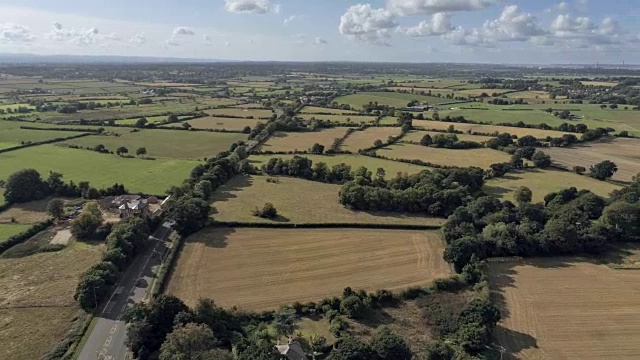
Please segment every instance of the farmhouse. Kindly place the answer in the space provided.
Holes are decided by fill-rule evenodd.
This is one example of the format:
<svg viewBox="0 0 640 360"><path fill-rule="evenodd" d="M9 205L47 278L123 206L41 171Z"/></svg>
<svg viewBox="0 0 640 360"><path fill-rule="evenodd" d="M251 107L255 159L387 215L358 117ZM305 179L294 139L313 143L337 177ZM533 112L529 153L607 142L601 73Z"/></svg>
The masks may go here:
<svg viewBox="0 0 640 360"><path fill-rule="evenodd" d="M143 215L147 215L149 211L149 202L145 199L139 199L135 200L128 201L126 200L122 201L118 208L119 210L119 214L121 218L127 218L131 216L142 214Z"/></svg>
<svg viewBox="0 0 640 360"><path fill-rule="evenodd" d="M287 359L292 360L307 360L305 353L300 344L289 336L288 343L283 345L277 344L276 347L280 354L286 356Z"/></svg>

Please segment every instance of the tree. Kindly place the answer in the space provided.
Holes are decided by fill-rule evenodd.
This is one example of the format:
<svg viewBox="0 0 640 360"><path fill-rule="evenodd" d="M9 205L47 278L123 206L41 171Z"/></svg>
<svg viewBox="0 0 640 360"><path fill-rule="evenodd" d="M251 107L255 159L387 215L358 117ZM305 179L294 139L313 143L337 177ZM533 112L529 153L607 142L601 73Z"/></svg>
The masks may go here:
<svg viewBox="0 0 640 360"><path fill-rule="evenodd" d="M602 217L602 221L605 225L622 233L627 238L633 240L640 238L640 205L636 203L631 204L624 201L617 201L606 207L603 212Z"/></svg>
<svg viewBox="0 0 640 360"><path fill-rule="evenodd" d="M167 219L174 221L173 227L180 235L185 237L196 232L205 226L209 219L209 215L211 208L207 202L201 199L187 196L184 196L174 201L170 201L167 208Z"/></svg>
<svg viewBox="0 0 640 360"><path fill-rule="evenodd" d="M234 350L235 356L235 360L283 360L280 354L276 349L269 341L253 337L249 339L244 338L236 344Z"/></svg>
<svg viewBox="0 0 640 360"><path fill-rule="evenodd" d="M287 306L282 306L278 311L274 313L274 320L273 320L276 331L280 336L285 336L289 335L293 333L295 323L297 319L296 313L295 309Z"/></svg>
<svg viewBox="0 0 640 360"><path fill-rule="evenodd" d="M187 122L186 122L182 124L182 127L187 130L191 129L193 127Z"/></svg>
<svg viewBox="0 0 640 360"><path fill-rule="evenodd" d="M89 202L85 205L81 214L72 221L70 229L72 235L78 239L85 240L89 239L103 222L102 215L96 203L94 202Z"/></svg>
<svg viewBox="0 0 640 360"><path fill-rule="evenodd" d="M358 340L351 337L341 338L334 350L327 356L327 360L369 360L374 358L370 347L366 344Z"/></svg>
<svg viewBox="0 0 640 360"><path fill-rule="evenodd" d="M316 143L311 147L310 152L313 154L323 154L324 152L325 146L318 143Z"/></svg>
<svg viewBox="0 0 640 360"><path fill-rule="evenodd" d="M122 155L128 153L129 151L126 147L122 146L118 148L117 147L116 154L121 156Z"/></svg>
<svg viewBox="0 0 640 360"><path fill-rule="evenodd" d="M147 149L145 147L141 147L136 150L136 155L139 156L144 157L147 153Z"/></svg>
<svg viewBox="0 0 640 360"><path fill-rule="evenodd" d="M428 134L424 136L423 136L421 140L420 141L420 145L425 146L430 146L433 142L433 141L432 137Z"/></svg>
<svg viewBox="0 0 640 360"><path fill-rule="evenodd" d="M262 209L258 209L256 208L253 213L254 216L257 216L263 218L272 219L276 218L278 214L276 209L272 203L265 203L265 204Z"/></svg>
<svg viewBox="0 0 640 360"><path fill-rule="evenodd" d="M142 117L135 122L134 126L137 128L143 128L147 125L148 121L145 117Z"/></svg>
<svg viewBox="0 0 640 360"><path fill-rule="evenodd" d="M40 174L35 169L25 169L16 172L9 176L6 182L4 195L6 203L21 203L41 199L47 196L49 190L45 182L41 178Z"/></svg>
<svg viewBox="0 0 640 360"><path fill-rule="evenodd" d="M575 166L571 169L577 174L582 175L586 172L586 168L582 166Z"/></svg>
<svg viewBox="0 0 640 360"><path fill-rule="evenodd" d="M391 329L386 326L381 326L377 331L371 341L370 346L373 352L377 355L376 359L383 360L412 360L412 352L405 341L399 336L391 331Z"/></svg>
<svg viewBox="0 0 640 360"><path fill-rule="evenodd" d="M178 115L172 114L168 116L166 121L168 122L166 123L173 123L179 121Z"/></svg>
<svg viewBox="0 0 640 360"><path fill-rule="evenodd" d="M245 134L250 134L251 132L251 127L249 126L245 126L242 131Z"/></svg>
<svg viewBox="0 0 640 360"><path fill-rule="evenodd" d="M383 145L383 144L382 140L378 139L374 141L374 147L382 147Z"/></svg>
<svg viewBox="0 0 640 360"><path fill-rule="evenodd" d="M616 104L610 104L609 107L610 109L614 110L618 108L618 105Z"/></svg>
<svg viewBox="0 0 640 360"><path fill-rule="evenodd" d="M609 160L604 161L590 167L590 175L594 178L600 180L605 180L610 178L616 173L618 169L616 164Z"/></svg>
<svg viewBox="0 0 640 360"><path fill-rule="evenodd" d="M64 202L60 199L52 199L47 205L46 209L48 214L53 218L57 220L61 219L64 214Z"/></svg>
<svg viewBox="0 0 640 360"><path fill-rule="evenodd" d="M515 201L520 205L528 203L530 203L532 199L532 192L528 187L522 186L515 191L514 196Z"/></svg>
<svg viewBox="0 0 640 360"><path fill-rule="evenodd" d="M211 349L218 346L218 341L214 336L212 330L207 326L203 324L198 324L190 323L183 326L178 327L168 334L160 349L160 360L171 360L194 359Z"/></svg>
<svg viewBox="0 0 640 360"><path fill-rule="evenodd" d="M547 168L552 165L551 164L551 157L548 155L541 151L537 151L532 157L532 160L535 166L539 168Z"/></svg>
<svg viewBox="0 0 640 360"><path fill-rule="evenodd" d="M532 147L536 146L536 145L538 141L535 137L530 135L526 135L526 136L521 137L517 140L518 146L522 147L526 146L530 146Z"/></svg>
<svg viewBox="0 0 640 360"><path fill-rule="evenodd" d="M605 109L607 106L608 105L602 104L600 106L601 109Z"/></svg>

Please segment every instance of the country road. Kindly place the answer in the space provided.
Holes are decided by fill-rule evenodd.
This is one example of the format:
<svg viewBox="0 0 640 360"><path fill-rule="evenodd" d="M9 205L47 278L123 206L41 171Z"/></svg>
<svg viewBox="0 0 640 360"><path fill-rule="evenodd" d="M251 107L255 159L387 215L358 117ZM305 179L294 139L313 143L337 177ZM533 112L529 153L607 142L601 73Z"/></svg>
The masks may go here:
<svg viewBox="0 0 640 360"><path fill-rule="evenodd" d="M126 336L126 325L122 317L125 310L133 304L143 301L151 289L151 284L166 248L165 241L171 233L170 224L164 222L149 239L149 243L144 251L140 254L123 274L113 293L101 311L96 323L78 357L81 360L94 360L98 359L113 360L133 359L125 344Z"/></svg>

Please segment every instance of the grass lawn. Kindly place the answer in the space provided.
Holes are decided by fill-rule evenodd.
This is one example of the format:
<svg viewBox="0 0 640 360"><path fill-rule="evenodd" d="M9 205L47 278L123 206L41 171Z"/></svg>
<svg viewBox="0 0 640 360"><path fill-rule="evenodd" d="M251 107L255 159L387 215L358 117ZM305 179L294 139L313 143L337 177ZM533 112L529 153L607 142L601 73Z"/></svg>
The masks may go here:
<svg viewBox="0 0 640 360"><path fill-rule="evenodd" d="M31 225L15 224L0 224L0 243L4 242L12 236L20 233L26 231L29 227L30 229Z"/></svg>
<svg viewBox="0 0 640 360"><path fill-rule="evenodd" d="M607 182L599 181L587 176L582 176L571 172L551 169L542 170L540 169L529 169L515 173L509 173L502 177L488 180L483 189L488 194L504 200L514 201L513 194L519 187L525 186L531 189L533 194L533 202L542 202L547 194L570 187L575 187L579 190L584 189L590 190L596 194L607 198L613 190L621 188L621 186Z"/></svg>
<svg viewBox="0 0 640 360"><path fill-rule="evenodd" d="M353 171L359 167L364 166L374 173L379 168L383 168L386 172L386 178L394 177L398 172L412 174L418 173L425 170L429 170L430 168L422 166L410 164L389 160L375 158L357 155L337 155L333 156L313 155L301 155L309 159L314 163L321 162L326 163L329 167L339 164L344 163L351 166ZM268 162L272 158L282 158L283 160L292 158L295 155L251 155L249 159L255 167L260 167Z"/></svg>
<svg viewBox="0 0 640 360"><path fill-rule="evenodd" d="M377 102L380 104L400 108L406 107L409 102L415 100L432 104L436 104L445 103L451 101L450 99L439 98L420 95L402 93L392 92L362 92L356 94L343 96L334 100L340 104L347 104L356 109L360 109L365 105L371 102Z"/></svg>
<svg viewBox="0 0 640 360"><path fill-rule="evenodd" d="M228 150L232 143L247 139L247 135L235 133L222 133L175 130L145 130L125 133L119 136L111 136L97 135L66 141L65 144L71 144L86 147L93 147L99 144L105 145L110 151L114 151L121 146L127 147L130 155L135 155L136 148L145 147L149 157L176 159L199 159L213 157L219 153Z"/></svg>
<svg viewBox="0 0 640 360"><path fill-rule="evenodd" d="M352 211L339 204L338 194L342 185L320 183L301 179L285 177L278 177L279 183L268 183L266 176L254 176L250 177L238 176L215 192L213 199L213 218L222 221L236 221L260 223L286 222L299 224L310 223L332 223L395 224L441 225L445 219L431 217L415 214ZM260 218L252 215L252 210L257 207L261 207L268 202L272 203L278 211L278 218L274 220Z"/></svg>
<svg viewBox="0 0 640 360"><path fill-rule="evenodd" d="M184 179L188 178L191 171L198 163L197 161L159 159L155 160L128 159L108 154L101 154L91 151L65 148L53 145L43 145L0 154L0 161L3 165L0 169L0 179L5 179L14 172L27 167L37 169L45 178L50 171L62 173L65 181L72 180L76 183L80 181L90 181L92 186L99 188L111 186L115 183L124 183L127 189L132 192L140 192L159 195L164 193L170 186L180 184Z"/></svg>
<svg viewBox="0 0 640 360"><path fill-rule="evenodd" d="M459 150L443 149L427 147L418 145L399 143L377 150L379 155L394 159L420 160L436 164L450 166L467 167L474 166L486 169L493 163L508 162L511 156L503 152L487 148Z"/></svg>

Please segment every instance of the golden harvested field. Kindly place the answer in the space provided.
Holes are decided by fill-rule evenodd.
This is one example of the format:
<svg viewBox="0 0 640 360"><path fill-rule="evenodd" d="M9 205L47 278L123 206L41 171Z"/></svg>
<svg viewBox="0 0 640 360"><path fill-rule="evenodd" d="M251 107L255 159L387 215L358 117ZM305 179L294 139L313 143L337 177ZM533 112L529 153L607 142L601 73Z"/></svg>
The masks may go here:
<svg viewBox="0 0 640 360"><path fill-rule="evenodd" d="M252 210L256 207L261 207L268 202L272 203L278 211L279 218L275 222L287 222L299 224L312 223L334 223L347 224L351 223L384 224L442 225L446 219L437 218L416 214L351 211L340 204L338 194L342 185L320 183L296 178L278 177L279 183L267 183L267 177L261 176L238 176L216 191L212 199L213 215L214 219L221 221L233 221L263 223L271 223L275 221L252 216Z"/></svg>
<svg viewBox="0 0 640 360"><path fill-rule="evenodd" d="M583 166L589 170L589 167L605 160L613 161L618 166L618 171L614 174L613 179L623 181L631 181L632 177L640 173L640 140L636 139L618 138L614 139L605 139L601 141L589 143L569 148L546 148L542 150L551 156L553 162L559 165L570 169L574 166Z"/></svg>
<svg viewBox="0 0 640 360"><path fill-rule="evenodd" d="M230 108L223 108L221 109L207 110L206 113L215 117L216 116L222 115L237 116L245 118L252 116L255 119L269 119L273 114L272 110L256 109Z"/></svg>
<svg viewBox="0 0 640 360"><path fill-rule="evenodd" d="M47 203L52 199L46 199L19 204L15 204L5 211L0 213L0 223L11 223L11 218L15 219L15 222L19 224L33 224L47 220L49 216L46 212Z"/></svg>
<svg viewBox="0 0 640 360"><path fill-rule="evenodd" d="M373 123L378 117L372 116L332 115L310 114L301 114L297 116L305 120L309 120L314 119L340 123L352 123L356 124L367 123Z"/></svg>
<svg viewBox="0 0 640 360"><path fill-rule="evenodd" d="M597 81L596 81L581 81L582 85L587 86L597 86L610 87L614 87L618 85L618 82Z"/></svg>
<svg viewBox="0 0 640 360"><path fill-rule="evenodd" d="M188 238L180 254L168 284L167 293L178 296L189 305L194 305L199 298L211 298L224 307L236 306L250 310L276 309L281 305L296 302L320 301L324 298L341 294L345 286L370 291L381 289L397 290L413 286L423 286L429 284L433 279L450 276L450 268L442 258L444 244L437 232L394 230L331 229L297 229L207 228Z"/></svg>
<svg viewBox="0 0 640 360"><path fill-rule="evenodd" d="M303 151L308 150L316 143L318 143L325 146L325 150L328 150L334 142L335 138L342 138L346 133L348 128L340 127L324 129L319 131L309 132L275 132L260 148L261 151Z"/></svg>
<svg viewBox="0 0 640 360"><path fill-rule="evenodd" d="M524 262L491 264L489 268L492 297L502 313L502 319L496 330L496 339L515 359L640 359L640 292L637 285L640 281L640 270L614 270L605 265L599 265L576 258L535 259Z"/></svg>
<svg viewBox="0 0 640 360"><path fill-rule="evenodd" d="M529 169L525 171L515 172L511 172L501 177L488 180L483 189L486 193L504 200L514 201L513 194L519 187L525 186L531 189L533 193L533 202L544 202L544 195L570 187L575 187L579 190L584 189L590 190L596 194L607 198L613 190L620 189L621 186L607 182L596 180L590 177L565 171L549 169Z"/></svg>
<svg viewBox="0 0 640 360"><path fill-rule="evenodd" d="M422 166L405 163L389 160L357 155L348 155L344 154L331 156L323 155L315 155L305 154L300 156L310 159L313 163L322 162L326 163L330 167L343 163L349 165L354 170L362 166L367 168L374 173L379 168L383 168L386 172L386 179L395 177L398 172L410 174L418 173L425 170L429 170L430 168ZM279 155L251 155L249 159L253 165L259 168L273 158L291 159L294 155Z"/></svg>
<svg viewBox="0 0 640 360"><path fill-rule="evenodd" d="M437 135L444 135L440 132L424 131L418 131L412 130L401 140L406 141L419 142L427 134L433 137ZM477 135L459 134L455 134L460 141L464 141L485 142L493 138L493 137Z"/></svg>
<svg viewBox="0 0 640 360"><path fill-rule="evenodd" d="M21 258L0 259L0 358L7 360L36 359L53 349L56 344L63 339L70 327L73 316L80 310L73 296L80 274L99 261L103 250L103 246L89 246L81 244L75 244L62 251L53 253L40 253Z"/></svg>
<svg viewBox="0 0 640 360"><path fill-rule="evenodd" d="M243 130L247 126L254 128L258 122L266 123L266 120L250 119L229 118L213 117L205 117L187 121L194 129L210 129ZM167 125L167 127L181 127L184 122Z"/></svg>
<svg viewBox="0 0 640 360"><path fill-rule="evenodd" d="M398 127L371 127L361 131L356 131L349 135L341 147L341 150L346 150L356 153L358 150L373 147L376 140L380 140L384 143L386 143L389 136L399 136L402 130Z"/></svg>
<svg viewBox="0 0 640 360"><path fill-rule="evenodd" d="M350 114L357 114L357 112L349 110L337 109L319 107L311 106L306 106L299 112L302 114L307 114L328 113L337 115Z"/></svg>
<svg viewBox="0 0 640 360"><path fill-rule="evenodd" d="M440 165L463 167L476 166L487 170L491 164L510 161L510 156L506 153L487 148L458 150L427 147L418 145L398 143L393 145L377 150L378 155L393 159L420 160Z"/></svg>
<svg viewBox="0 0 640 360"><path fill-rule="evenodd" d="M425 120L413 120L413 126L422 128L428 130L432 129L445 130L449 128L452 124L456 130L466 132L469 130L480 133L508 133L520 137L528 135L531 135L538 138L544 138L548 136L555 137L560 137L566 133L564 133L559 131L523 128L500 126L496 125L482 125L463 123L453 123Z"/></svg>

